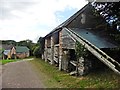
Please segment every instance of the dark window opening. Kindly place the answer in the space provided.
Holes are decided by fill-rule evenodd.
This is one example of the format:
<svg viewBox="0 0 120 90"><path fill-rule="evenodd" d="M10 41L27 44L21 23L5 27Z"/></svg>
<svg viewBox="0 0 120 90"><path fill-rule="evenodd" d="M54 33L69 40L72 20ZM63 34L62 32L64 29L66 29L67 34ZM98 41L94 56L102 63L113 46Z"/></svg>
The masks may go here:
<svg viewBox="0 0 120 90"><path fill-rule="evenodd" d="M53 36L54 40L54 44L59 44L59 32L56 32Z"/></svg>

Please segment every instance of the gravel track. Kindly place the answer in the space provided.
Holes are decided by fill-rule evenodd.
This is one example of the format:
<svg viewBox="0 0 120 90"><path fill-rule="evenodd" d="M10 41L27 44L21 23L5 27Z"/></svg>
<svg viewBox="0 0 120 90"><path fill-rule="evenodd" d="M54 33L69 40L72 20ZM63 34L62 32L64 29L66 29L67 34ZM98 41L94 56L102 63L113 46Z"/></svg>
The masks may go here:
<svg viewBox="0 0 120 90"><path fill-rule="evenodd" d="M22 61L14 62L3 65L2 70L2 88L45 88L45 87L40 78L40 77L28 61L29 60L24 60Z"/></svg>

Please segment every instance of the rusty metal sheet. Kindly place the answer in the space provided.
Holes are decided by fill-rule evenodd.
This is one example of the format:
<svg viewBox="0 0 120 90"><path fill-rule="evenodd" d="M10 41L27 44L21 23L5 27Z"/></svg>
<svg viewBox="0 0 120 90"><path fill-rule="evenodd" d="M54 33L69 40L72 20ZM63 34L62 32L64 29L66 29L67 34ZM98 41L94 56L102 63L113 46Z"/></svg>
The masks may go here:
<svg viewBox="0 0 120 90"><path fill-rule="evenodd" d="M118 46L114 43L113 43L112 39L111 41L109 37L100 35L102 33L97 32L97 33L91 30L83 29L75 28L70 29L72 30L77 34L81 36L85 39L89 41L91 43L99 48L114 48Z"/></svg>

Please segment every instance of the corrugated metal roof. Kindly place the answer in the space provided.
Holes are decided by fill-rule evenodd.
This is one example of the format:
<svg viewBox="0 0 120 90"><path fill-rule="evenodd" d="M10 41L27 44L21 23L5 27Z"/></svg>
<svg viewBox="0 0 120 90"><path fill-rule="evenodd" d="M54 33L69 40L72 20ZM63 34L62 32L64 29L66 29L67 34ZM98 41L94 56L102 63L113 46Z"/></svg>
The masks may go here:
<svg viewBox="0 0 120 90"><path fill-rule="evenodd" d="M16 47L16 52L19 53L25 52L29 52L29 49L25 46L16 46L15 49Z"/></svg>
<svg viewBox="0 0 120 90"><path fill-rule="evenodd" d="M97 33L95 31L84 29L74 28L70 29L74 31L74 32L82 37L87 40L91 43L99 48L113 48L118 46L114 44L112 40L110 40L110 38L106 36L102 36L101 33L98 33L100 31L97 31ZM106 32L101 32L104 33Z"/></svg>
<svg viewBox="0 0 120 90"><path fill-rule="evenodd" d="M3 54L4 52L4 55L8 55L9 52L10 54L10 50L4 50Z"/></svg>

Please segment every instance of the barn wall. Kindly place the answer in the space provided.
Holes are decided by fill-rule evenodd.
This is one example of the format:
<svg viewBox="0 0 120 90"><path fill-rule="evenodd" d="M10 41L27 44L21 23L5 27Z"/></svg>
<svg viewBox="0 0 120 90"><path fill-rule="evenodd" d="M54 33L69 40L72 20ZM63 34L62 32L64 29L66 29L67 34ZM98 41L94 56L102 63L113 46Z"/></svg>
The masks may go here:
<svg viewBox="0 0 120 90"><path fill-rule="evenodd" d="M104 19L100 16L95 16L93 12L94 8L93 7L89 5L79 16L70 23L67 27L70 28L97 28L95 27L101 25L99 24L104 24L105 26L105 20L102 20Z"/></svg>
<svg viewBox="0 0 120 90"><path fill-rule="evenodd" d="M22 59L26 57L26 53L18 53L17 52L16 57Z"/></svg>
<svg viewBox="0 0 120 90"><path fill-rule="evenodd" d="M69 35L66 30L63 29L62 32L62 37L61 35L62 39L62 43L61 41L62 45L62 48L67 49L75 49L75 43L74 39L72 39Z"/></svg>

